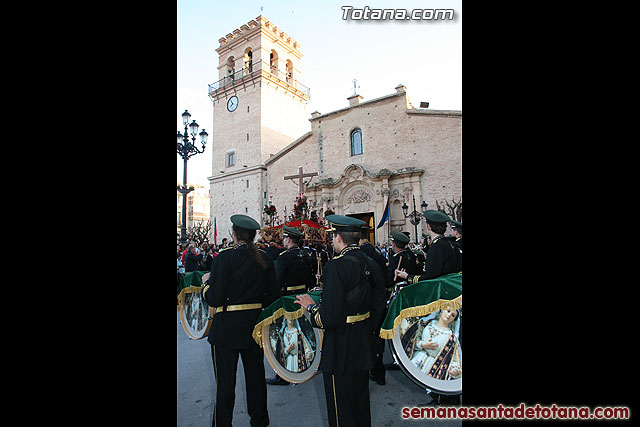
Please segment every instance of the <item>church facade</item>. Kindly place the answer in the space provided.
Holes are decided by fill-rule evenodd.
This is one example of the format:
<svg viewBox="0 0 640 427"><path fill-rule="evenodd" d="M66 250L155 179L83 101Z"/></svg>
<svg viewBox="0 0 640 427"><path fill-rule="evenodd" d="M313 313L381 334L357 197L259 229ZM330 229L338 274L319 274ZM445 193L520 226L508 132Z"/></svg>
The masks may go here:
<svg viewBox="0 0 640 427"><path fill-rule="evenodd" d="M301 45L265 17L260 16L219 39L219 81L209 86L209 95L214 104L214 114L211 189L211 215L216 217L219 236L226 237L231 229L229 217L237 213L247 214L260 222L264 205L271 199L282 218L286 206L290 213L299 190L298 179L284 179L299 174L300 166L305 174L317 174L304 178L304 192L311 210L321 217L329 209L338 214L354 216L364 220L373 229L370 240L382 243L391 230L409 231L415 242L414 227L403 214L401 207L404 202L412 212L414 198L419 212L421 202L426 201L429 209L435 209L435 201L462 199L462 111L418 109L412 104L406 87L400 83L389 95L367 101L357 94L348 97L345 108L323 114L316 111L308 115L304 108L311 92L300 81L302 60ZM375 229L383 213L388 200L390 208L390 221L379 229ZM426 228L423 220L418 229L418 235Z"/></svg>

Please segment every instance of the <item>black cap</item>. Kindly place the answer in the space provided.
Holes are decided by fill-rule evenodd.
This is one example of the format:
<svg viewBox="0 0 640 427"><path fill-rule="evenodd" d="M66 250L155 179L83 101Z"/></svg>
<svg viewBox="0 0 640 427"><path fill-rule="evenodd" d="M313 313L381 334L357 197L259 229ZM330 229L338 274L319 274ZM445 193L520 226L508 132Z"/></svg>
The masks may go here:
<svg viewBox="0 0 640 427"><path fill-rule="evenodd" d="M256 230L260 229L260 224L250 217L246 215L239 214L235 214L230 217L231 223L237 227L249 230Z"/></svg>
<svg viewBox="0 0 640 427"><path fill-rule="evenodd" d="M410 240L409 236L397 230L394 230L390 233L393 240L403 243L408 243Z"/></svg>
<svg viewBox="0 0 640 427"><path fill-rule="evenodd" d="M283 236L298 238L302 237L304 235L300 231L294 228L286 226L283 226L283 230L282 232Z"/></svg>
<svg viewBox="0 0 640 427"><path fill-rule="evenodd" d="M436 224L445 224L451 221L450 217L444 213L436 210L426 210L424 214L427 223Z"/></svg>
<svg viewBox="0 0 640 427"><path fill-rule="evenodd" d="M365 222L356 218L340 215L329 215L325 218L332 224L332 228L327 231L351 231L360 232L363 225L366 226Z"/></svg>

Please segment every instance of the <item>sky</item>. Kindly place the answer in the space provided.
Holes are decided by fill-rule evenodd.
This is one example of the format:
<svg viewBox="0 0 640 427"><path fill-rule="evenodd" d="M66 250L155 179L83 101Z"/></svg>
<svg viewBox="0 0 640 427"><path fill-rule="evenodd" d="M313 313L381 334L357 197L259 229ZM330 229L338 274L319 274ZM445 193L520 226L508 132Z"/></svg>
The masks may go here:
<svg viewBox="0 0 640 427"><path fill-rule="evenodd" d="M462 0L388 0L384 1L328 0L324 1L262 0L227 1L213 0L177 0L177 97L176 132L184 133L181 114L187 109L195 121L210 134L205 152L188 160L188 184L209 187L208 177L211 176L213 113L213 105L207 94L208 84L218 81L218 40L261 14L302 45L302 57L299 82L311 89L311 98L306 107L308 118L316 110L323 114L349 106L346 98L354 94L353 79L357 79L357 93L363 97L363 101L394 93L398 84L406 85L411 103L417 107L421 101L429 102L429 110L462 110ZM406 9L410 15L413 9L454 9L454 20L364 20L342 19L346 13L341 6L351 6L355 9ZM183 184L183 159L177 154L177 183Z"/></svg>

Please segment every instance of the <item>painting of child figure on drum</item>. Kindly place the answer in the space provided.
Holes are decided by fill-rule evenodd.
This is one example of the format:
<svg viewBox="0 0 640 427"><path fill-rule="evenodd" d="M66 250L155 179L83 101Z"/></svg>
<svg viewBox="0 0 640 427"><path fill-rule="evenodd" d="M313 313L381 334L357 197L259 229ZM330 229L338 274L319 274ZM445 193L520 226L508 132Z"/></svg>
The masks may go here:
<svg viewBox="0 0 640 427"><path fill-rule="evenodd" d="M458 340L460 311L443 309L420 318L416 317L404 319L400 326L401 340L404 351L411 362L419 371L433 378L440 380L449 380L460 379L462 375L462 361L460 345Z"/></svg>
<svg viewBox="0 0 640 427"><path fill-rule="evenodd" d="M270 325L269 330L269 341L274 354L279 364L289 372L298 373L307 370L314 360L316 349L316 341L313 328L304 316L297 319L288 320L283 317Z"/></svg>

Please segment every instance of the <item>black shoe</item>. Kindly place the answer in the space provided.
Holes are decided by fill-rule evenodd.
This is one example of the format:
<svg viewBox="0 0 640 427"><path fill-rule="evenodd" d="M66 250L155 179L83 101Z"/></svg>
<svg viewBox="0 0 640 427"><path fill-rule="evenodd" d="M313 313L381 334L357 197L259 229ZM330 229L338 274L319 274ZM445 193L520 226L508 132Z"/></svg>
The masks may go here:
<svg viewBox="0 0 640 427"><path fill-rule="evenodd" d="M373 381L380 385L385 385L386 383L385 379L384 377L380 378L376 377L371 374L369 376L371 381Z"/></svg>
<svg viewBox="0 0 640 427"><path fill-rule="evenodd" d="M384 368L387 370L396 370L400 369L398 364L394 363L390 363L388 364L384 364Z"/></svg>
<svg viewBox="0 0 640 427"><path fill-rule="evenodd" d="M267 384L276 385L289 385L289 382L288 382L277 375L273 378L270 378L265 380Z"/></svg>

